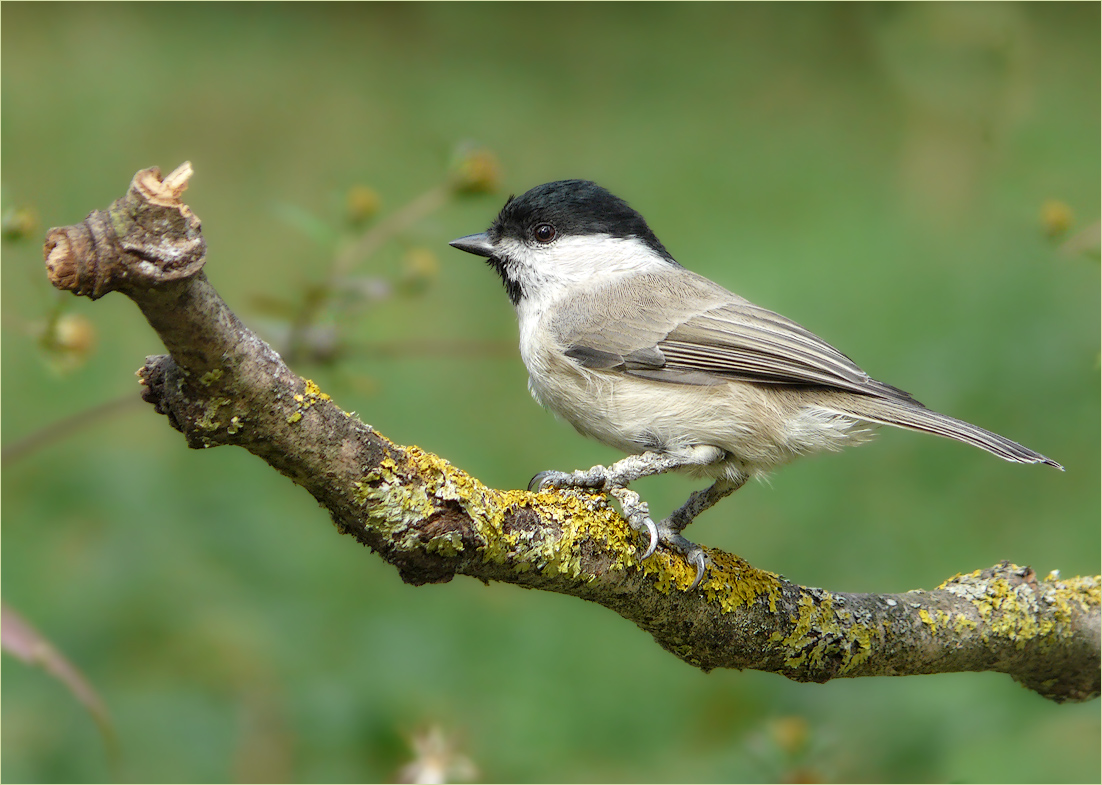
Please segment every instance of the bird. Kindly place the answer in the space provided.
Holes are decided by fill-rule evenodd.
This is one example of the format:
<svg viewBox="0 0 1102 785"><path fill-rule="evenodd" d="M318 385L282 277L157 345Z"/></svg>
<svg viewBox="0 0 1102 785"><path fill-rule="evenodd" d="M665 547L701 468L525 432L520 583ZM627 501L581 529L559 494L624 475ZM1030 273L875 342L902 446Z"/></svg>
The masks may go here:
<svg viewBox="0 0 1102 785"><path fill-rule="evenodd" d="M836 450L869 440L872 426L888 425L938 435L976 446L1010 462L1062 467L1058 462L1000 435L930 409L900 388L873 379L847 356L793 320L759 306L679 264L659 240L641 214L606 189L589 180L573 179L544 183L508 200L486 231L451 240L450 246L483 258L500 277L518 318L520 353L529 375L528 388L535 400L585 435L628 454L612 465L571 472L542 471L533 478L528 490L575 488L607 493L619 501L629 526L650 538L641 560L649 559L660 543L683 556L697 571L689 591L700 585L709 561L703 549L681 534L694 518L747 483L805 454ZM673 470L713 481L656 525L646 503L627 486L635 480Z"/></svg>

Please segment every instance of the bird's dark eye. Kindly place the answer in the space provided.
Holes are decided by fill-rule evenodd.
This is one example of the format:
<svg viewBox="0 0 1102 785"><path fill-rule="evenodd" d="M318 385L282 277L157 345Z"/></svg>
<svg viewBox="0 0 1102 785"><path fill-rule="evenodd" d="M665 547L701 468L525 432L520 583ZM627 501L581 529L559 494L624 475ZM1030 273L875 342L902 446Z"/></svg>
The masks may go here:
<svg viewBox="0 0 1102 785"><path fill-rule="evenodd" d="M550 224L545 223L536 226L534 233L536 240L542 243L548 243L555 239L557 235L556 229Z"/></svg>

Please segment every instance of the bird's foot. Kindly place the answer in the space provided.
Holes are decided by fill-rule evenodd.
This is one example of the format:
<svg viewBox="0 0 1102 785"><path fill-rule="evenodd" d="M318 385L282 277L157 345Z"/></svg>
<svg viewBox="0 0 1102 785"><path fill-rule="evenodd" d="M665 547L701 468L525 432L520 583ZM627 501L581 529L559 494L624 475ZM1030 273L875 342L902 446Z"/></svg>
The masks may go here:
<svg viewBox="0 0 1102 785"><path fill-rule="evenodd" d="M625 518L631 528L640 533L646 533L649 538L649 545L639 561L647 559L655 552L659 539L659 532L657 527L650 517L648 504L642 501L638 493L624 487L618 487L609 490L609 494L619 501Z"/></svg>
<svg viewBox="0 0 1102 785"><path fill-rule="evenodd" d="M552 470L541 472L533 477L528 486L529 491L539 491L555 489L580 488L609 494L619 501L625 518L633 530L646 534L649 540L648 546L640 560L648 558L655 552L659 539L658 529L650 517L648 504L642 501L639 494L613 481L605 467L596 466L587 471L564 472Z"/></svg>
<svg viewBox="0 0 1102 785"><path fill-rule="evenodd" d="M537 474L532 478L528 486L528 491L535 492L551 489L579 488L604 492L609 482L607 469L602 466L594 466L590 470L584 471L565 472L553 470L544 471Z"/></svg>
<svg viewBox="0 0 1102 785"><path fill-rule="evenodd" d="M625 487L615 487L606 491L619 501L625 518L629 524L635 531L648 534L649 544L640 561L647 559L654 553L659 542L684 556L690 565L696 567L696 577L686 591L691 591L699 585L704 575L709 560L701 547L683 537L680 532L683 526L673 515L655 524L649 514L649 505L641 500L637 493Z"/></svg>
<svg viewBox="0 0 1102 785"><path fill-rule="evenodd" d="M696 576L688 591L693 590L700 584L709 561L702 548L683 537L680 532L691 518L684 520L676 513L657 524L651 519L648 506L637 493L626 487L614 467L595 466L586 471L565 472L551 470L538 473L529 484L529 491L537 491L574 488L609 494L619 501L624 517L632 529L648 537L648 545L640 558L640 562L652 556L660 542L684 556L689 564L696 567Z"/></svg>
<svg viewBox="0 0 1102 785"><path fill-rule="evenodd" d="M686 591L691 591L699 585L704 575L708 560L702 548L683 537L677 525L668 518L656 524L650 519L648 503L642 501L637 493L626 488L613 488L607 492L620 502L624 516L633 530L649 535L649 546L639 561L647 559L654 553L659 542L684 556L688 563L696 568L696 576Z"/></svg>
<svg viewBox="0 0 1102 785"><path fill-rule="evenodd" d="M702 548L684 537L680 533L675 527L671 526L668 518L657 524L658 538L667 547L683 555L687 562L696 568L696 575L693 581L686 591L691 591L697 588L703 579L706 568L710 560Z"/></svg>

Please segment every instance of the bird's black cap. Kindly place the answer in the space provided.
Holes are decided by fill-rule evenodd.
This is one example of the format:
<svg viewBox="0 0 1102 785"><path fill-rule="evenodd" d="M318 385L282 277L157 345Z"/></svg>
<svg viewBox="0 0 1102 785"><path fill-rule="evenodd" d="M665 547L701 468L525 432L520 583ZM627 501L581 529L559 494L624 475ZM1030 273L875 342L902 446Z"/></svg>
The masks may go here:
<svg viewBox="0 0 1102 785"><path fill-rule="evenodd" d="M606 235L619 238L638 238L657 253L672 262L672 258L641 215L625 202L594 182L585 180L561 180L536 186L518 197L510 197L487 233L495 241L503 236L528 239L537 225L548 223L554 226L560 236Z"/></svg>

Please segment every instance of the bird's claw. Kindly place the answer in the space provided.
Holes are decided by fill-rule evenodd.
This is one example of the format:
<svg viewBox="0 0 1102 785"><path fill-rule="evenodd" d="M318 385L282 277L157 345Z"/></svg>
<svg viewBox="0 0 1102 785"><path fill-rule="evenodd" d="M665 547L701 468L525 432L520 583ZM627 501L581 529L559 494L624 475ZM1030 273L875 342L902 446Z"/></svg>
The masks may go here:
<svg viewBox="0 0 1102 785"><path fill-rule="evenodd" d="M669 518L659 524L662 542L668 547L682 554L688 563L696 568L695 578L686 591L691 591L697 588L703 579L709 559L701 547L683 537L678 530L669 524Z"/></svg>
<svg viewBox="0 0 1102 785"><path fill-rule="evenodd" d="M696 577L692 583L686 591L692 591L698 587L702 580L705 572L707 558L704 552L701 548L697 547L695 550L686 556L688 562L695 565L697 569Z"/></svg>
<svg viewBox="0 0 1102 785"><path fill-rule="evenodd" d="M648 516L645 520L650 538L649 546L640 560L645 560L654 554L658 543L659 537L658 531L656 526Z"/></svg>
<svg viewBox="0 0 1102 785"><path fill-rule="evenodd" d="M651 558L660 542L683 555L688 563L696 567L696 575L688 591L695 589L702 581L708 561L703 549L681 536L679 527L670 517L657 524L650 517L648 504L642 501L638 494L626 487L618 485L609 488L607 476L597 476L595 469L586 473L580 472L570 473L552 470L540 472L533 477L528 486L528 490L536 492L552 488L576 488L594 491L604 491L619 501L624 516L631 528L640 533L647 533L649 543L639 561Z"/></svg>
<svg viewBox="0 0 1102 785"><path fill-rule="evenodd" d="M551 481L556 472L552 471L543 471L536 474L530 481L527 487L529 492L538 492L543 490L543 483L546 481Z"/></svg>

